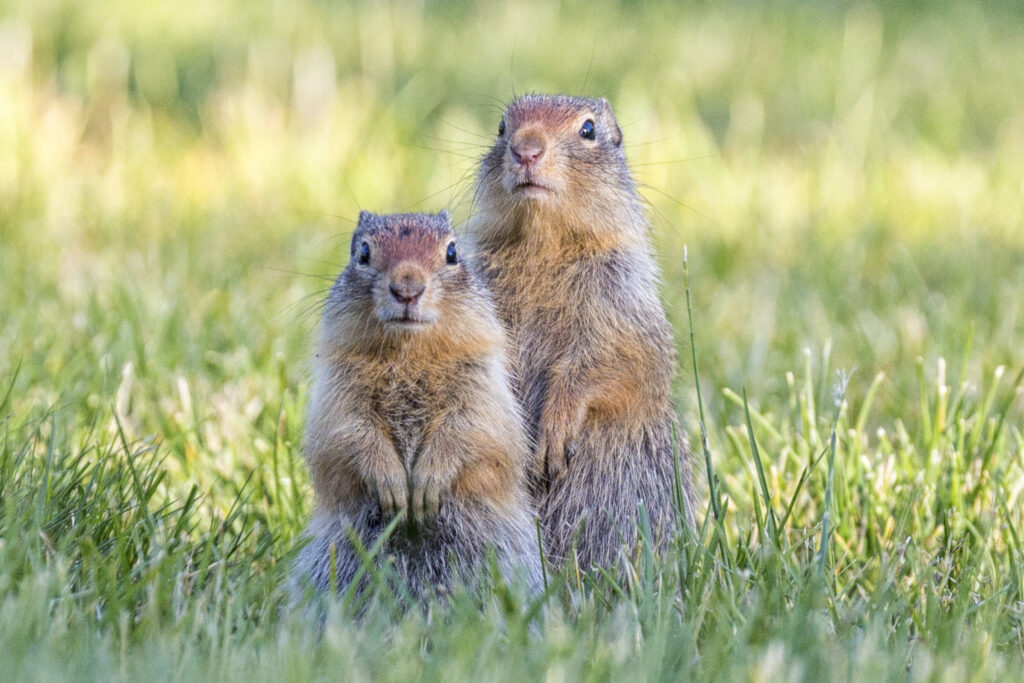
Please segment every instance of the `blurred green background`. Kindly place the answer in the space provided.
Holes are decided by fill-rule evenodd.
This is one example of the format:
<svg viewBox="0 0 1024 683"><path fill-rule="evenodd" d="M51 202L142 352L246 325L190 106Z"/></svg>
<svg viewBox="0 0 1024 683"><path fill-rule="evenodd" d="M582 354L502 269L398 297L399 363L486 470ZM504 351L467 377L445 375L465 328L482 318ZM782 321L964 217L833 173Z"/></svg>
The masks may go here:
<svg viewBox="0 0 1024 683"><path fill-rule="evenodd" d="M68 529L84 508L49 499L51 455L107 452L120 483L109 518L96 512L83 479L68 478L92 516L82 532L102 548L106 533L122 544L138 519L122 458L153 445L161 457L158 499L180 501L193 483L201 494L201 518L228 519L252 563L236 584L262 592L221 623L226 635L261 628L254 612L273 611L289 543L305 522L310 498L300 460L310 341L327 286L347 259L347 239L358 210L451 210L461 225L471 212L475 166L492 141L504 103L527 90L607 96L623 126L628 156L646 201L664 277L663 297L679 341L678 404L687 433L699 430L681 264L688 248L698 360L716 466L731 500L729 532L749 542L756 502L742 414L732 392L749 391L772 489L796 499L797 477L828 433L835 368L853 370L847 405L872 407L843 418L835 536L848 598L875 600L877 557L902 557L910 534L920 543L920 564L901 569L906 596L869 604L872 653L915 642L885 627L891 605L903 606L940 656L963 622L943 619L944 583L919 612L915 595L932 595L928 566L952 546L951 529L988 543L967 568L999 579L1017 567L1002 526L1024 497L1022 401L1007 381L1024 363L1024 8L1019 2L525 2L509 3L187 0L171 3L0 0L0 504L0 598L23 594L19 610L37 604L74 605L70 624L123 623L104 611L124 589L159 597L123 599L153 606L153 634L172 622L160 586L192 585L195 558L223 541L180 522L165 546L143 533L139 542L164 560L130 549L89 564L89 552ZM771 588L786 571L736 574L735 592L705 603L720 613L715 632L686 617L705 662L742 662L716 633L733 633L752 601L762 606L765 632L814 651L824 672L830 650L774 621L796 590ZM986 619L956 677L988 659L993 632L1020 657L1020 583ZM816 469L786 530L803 545L822 518L825 471ZM573 628L594 637L593 649L564 650L584 662L618 655L604 643L622 620L591 621L585 608ZM38 601L19 581L51 563L58 568ZM751 657L753 670L784 671L774 645ZM480 627L468 616L462 645L472 663ZM54 552L47 534L56 527L74 539ZM843 611L822 633L862 623ZM806 568L806 554L794 550L790 579ZM39 634L26 629L17 645L32 651ZM2 606L5 624L34 623ZM570 631L548 630L555 653ZM402 651L423 654L413 630ZM762 644L756 626L744 627L755 650ZM181 597L202 624L209 612ZM975 609L965 601L956 618L971 619ZM115 651L102 630L97 652ZM521 665L546 667L544 652ZM905 668L898 649L885 666ZM57 660L40 654L38 674ZM64 582L62 556L76 580ZM971 514L946 527L957 509Z"/></svg>
<svg viewBox="0 0 1024 683"><path fill-rule="evenodd" d="M515 4L266 2L87 3L48 0L2 5L0 25L0 377L12 377L16 412L52 405L118 405L134 436L154 434L169 444L187 476L195 453L208 454L232 478L237 457L250 468L261 460L249 430L284 400L302 401L308 347L320 297L346 259L347 236L359 207L383 211L452 209L461 222L470 211L475 164L492 140L504 101L525 91L585 93L609 97L624 128L629 158L646 200L665 277L664 296L684 357L690 357L680 268L686 244L692 273L698 357L714 425L736 417L718 389L746 389L766 413L786 408L786 372L803 367L806 349L824 378L835 367L854 369L852 389L862 391L878 371L887 374L877 401L886 416L913 417L919 356L930 370L940 356L948 359L952 376L979 381L1000 364L1024 364L1024 14L1018 3L936 3L888 6L833 3L519 3ZM691 368L687 362L677 381L686 424L694 432Z"/></svg>

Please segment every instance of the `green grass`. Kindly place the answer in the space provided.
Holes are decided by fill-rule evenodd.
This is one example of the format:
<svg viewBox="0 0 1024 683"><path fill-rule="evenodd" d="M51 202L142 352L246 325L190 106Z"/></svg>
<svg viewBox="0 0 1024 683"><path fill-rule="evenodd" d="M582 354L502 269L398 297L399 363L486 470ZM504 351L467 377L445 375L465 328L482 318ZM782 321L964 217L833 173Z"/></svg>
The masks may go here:
<svg viewBox="0 0 1024 683"><path fill-rule="evenodd" d="M1012 680L1024 674L1024 399L1024 185L1024 16L1015 2L915 4L902 8L832 3L526 3L507 10L490 5L191 2L145 7L136 3L0 2L0 656L6 676L22 679L234 679L381 678L621 679L626 678ZM647 199L665 279L663 297L679 341L678 405L702 478L701 528L657 562L642 554L634 570L618 576L555 575L540 602L502 586L403 617L379 594L359 624L336 605L321 639L310 620L288 611L284 580L311 501L300 449L309 347L324 289L345 260L346 238L358 210L451 209L461 222L470 212L474 165L496 129L502 102L527 89L607 95L623 124L628 154ZM709 457L702 447L694 364L700 381ZM693 348L684 282L685 247L693 318ZM720 517L711 512L710 483L717 492Z"/></svg>

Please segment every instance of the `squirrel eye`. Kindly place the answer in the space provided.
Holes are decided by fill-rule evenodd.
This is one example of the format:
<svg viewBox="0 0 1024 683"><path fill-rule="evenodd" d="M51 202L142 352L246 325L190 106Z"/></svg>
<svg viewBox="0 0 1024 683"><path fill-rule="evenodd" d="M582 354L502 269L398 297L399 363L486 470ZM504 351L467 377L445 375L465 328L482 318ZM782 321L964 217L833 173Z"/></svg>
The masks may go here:
<svg viewBox="0 0 1024 683"><path fill-rule="evenodd" d="M370 259L370 248L368 243L364 241L361 245L360 249L359 258L359 263L364 265L369 263Z"/></svg>
<svg viewBox="0 0 1024 683"><path fill-rule="evenodd" d="M504 134L506 126L504 118L502 118L499 123L498 131L498 135L500 136Z"/></svg>
<svg viewBox="0 0 1024 683"><path fill-rule="evenodd" d="M453 265L458 263L458 256L455 244L456 243L452 242L447 246L446 259L448 264Z"/></svg>
<svg viewBox="0 0 1024 683"><path fill-rule="evenodd" d="M596 134L594 122L588 118L584 123L579 132L580 136L585 139L591 140L595 139L595 134Z"/></svg>

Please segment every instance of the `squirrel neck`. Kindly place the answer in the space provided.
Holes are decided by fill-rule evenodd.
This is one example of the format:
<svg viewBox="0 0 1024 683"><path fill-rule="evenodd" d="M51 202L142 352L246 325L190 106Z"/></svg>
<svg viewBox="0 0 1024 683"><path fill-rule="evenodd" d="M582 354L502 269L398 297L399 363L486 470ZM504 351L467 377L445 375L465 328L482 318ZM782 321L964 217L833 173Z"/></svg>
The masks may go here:
<svg viewBox="0 0 1024 683"><path fill-rule="evenodd" d="M526 204L509 211L485 211L479 218L474 230L479 245L487 251L497 251L513 246L532 249L539 257L549 254L557 255L559 259L575 255L599 254L631 247L641 247L646 244L646 226L632 212L623 208L589 212L570 212L551 207Z"/></svg>
<svg viewBox="0 0 1024 683"><path fill-rule="evenodd" d="M503 341L497 321L467 320L473 314L461 311L453 316L451 311L445 318L422 330L389 330L384 328L372 313L344 316L321 330L318 355L345 359L351 362L368 361L401 362L412 361L433 365L485 357L501 350ZM452 324L446 318L460 317L460 323Z"/></svg>

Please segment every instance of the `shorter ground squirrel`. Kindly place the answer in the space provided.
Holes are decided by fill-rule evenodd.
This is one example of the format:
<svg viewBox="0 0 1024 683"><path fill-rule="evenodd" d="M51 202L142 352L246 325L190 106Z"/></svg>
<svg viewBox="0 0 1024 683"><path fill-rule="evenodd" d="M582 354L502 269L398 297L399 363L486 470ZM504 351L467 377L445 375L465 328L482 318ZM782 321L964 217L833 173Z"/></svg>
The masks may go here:
<svg viewBox="0 0 1024 683"><path fill-rule="evenodd" d="M526 486L526 467L530 457L526 431L509 383L504 334L487 293L459 252L447 210L437 215L413 214L376 215L363 211L352 239L351 260L329 291L317 345L305 445L317 506L308 533L311 539L299 556L296 573L322 590L330 586L332 545L338 588L346 587L362 564L347 535L352 531L368 549L397 514L405 517L384 544L378 562L389 557L413 597L448 591L456 581L473 581L492 550L502 574L537 589L542 579L534 516Z"/></svg>
<svg viewBox="0 0 1024 683"><path fill-rule="evenodd" d="M536 447L536 469L544 474L533 486L545 531L546 550L555 561L575 557L582 568L612 564L635 544L640 503L645 507L657 545L664 546L675 530L678 505L687 524L692 523L694 497L686 441L676 426L671 387L676 361L674 338L658 296L659 275L648 241L648 224L622 148L622 132L606 100L577 97L528 95L513 101L504 112L492 150L481 160L476 198L480 212L473 220L482 272L492 291L500 318L509 328L517 393Z"/></svg>

